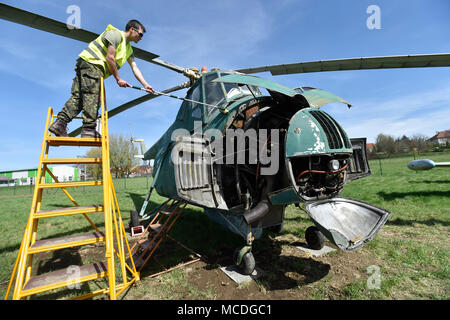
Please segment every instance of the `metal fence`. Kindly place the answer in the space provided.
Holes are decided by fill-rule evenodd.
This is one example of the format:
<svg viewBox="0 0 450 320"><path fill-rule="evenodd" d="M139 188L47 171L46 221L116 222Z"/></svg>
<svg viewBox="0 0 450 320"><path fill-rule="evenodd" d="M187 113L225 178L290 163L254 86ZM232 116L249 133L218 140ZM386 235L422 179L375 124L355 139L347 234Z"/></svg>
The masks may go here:
<svg viewBox="0 0 450 320"><path fill-rule="evenodd" d="M113 178L114 187L117 193L118 192L129 190L148 190L151 186L153 179L149 174L149 176L145 176L129 178ZM32 196L33 194L35 185L15 185L13 186L8 186L0 187L0 202L2 198L14 196ZM66 189L68 189L70 193L78 193L91 192L96 188L102 188L100 187L71 187ZM50 194L55 194L62 191L59 187L54 189L44 189L43 193Z"/></svg>

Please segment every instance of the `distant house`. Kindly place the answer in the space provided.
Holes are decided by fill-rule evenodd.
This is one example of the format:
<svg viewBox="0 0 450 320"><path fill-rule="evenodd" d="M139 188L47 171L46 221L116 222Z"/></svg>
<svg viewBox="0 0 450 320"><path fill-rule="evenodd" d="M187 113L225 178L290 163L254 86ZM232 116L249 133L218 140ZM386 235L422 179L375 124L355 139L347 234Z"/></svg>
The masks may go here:
<svg viewBox="0 0 450 320"><path fill-rule="evenodd" d="M450 143L450 130L446 130L444 131L436 132L438 133L434 136L428 139L427 141L429 141L433 143L437 143L440 145L446 145Z"/></svg>
<svg viewBox="0 0 450 320"><path fill-rule="evenodd" d="M15 180L11 178L4 176L0 175L0 186L14 186L14 184Z"/></svg>
<svg viewBox="0 0 450 320"><path fill-rule="evenodd" d="M367 143L366 145L366 149L367 153L372 153L376 151L376 144L374 143Z"/></svg>
<svg viewBox="0 0 450 320"><path fill-rule="evenodd" d="M136 175L148 175L152 174L152 170L153 168L152 166L142 165L141 166L137 166L132 169L132 173Z"/></svg>
<svg viewBox="0 0 450 320"><path fill-rule="evenodd" d="M6 171L0 171L0 177L2 177L0 181L0 186L19 185L33 185L36 183L36 179L38 168L33 168L31 169L26 169ZM80 169L69 166L61 165L63 166L59 166L49 167L49 169L57 178L59 182L76 181L80 181ZM49 183L53 182L52 177L45 171L45 183Z"/></svg>

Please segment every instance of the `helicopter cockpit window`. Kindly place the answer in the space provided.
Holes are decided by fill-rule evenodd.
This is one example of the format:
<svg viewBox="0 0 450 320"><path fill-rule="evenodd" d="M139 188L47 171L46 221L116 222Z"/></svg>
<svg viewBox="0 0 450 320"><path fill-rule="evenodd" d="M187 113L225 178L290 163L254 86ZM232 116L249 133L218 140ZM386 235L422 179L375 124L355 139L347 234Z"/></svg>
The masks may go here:
<svg viewBox="0 0 450 320"><path fill-rule="evenodd" d="M212 82L212 80L216 79L219 75L215 72L210 74L206 75L204 82L205 94L205 103L213 105L215 105L219 102L224 99L224 93L222 89L221 83L217 82ZM215 108L209 107L207 107L207 113L210 114L214 109Z"/></svg>
<svg viewBox="0 0 450 320"><path fill-rule="evenodd" d="M262 94L259 88L255 86L245 85L241 85L234 83L224 83L224 87L226 92L227 92L227 97L226 95L227 100L230 100L239 95L242 94L250 95L251 94L255 96L262 95Z"/></svg>
<svg viewBox="0 0 450 320"><path fill-rule="evenodd" d="M262 94L259 88L255 86L240 85L233 83L229 83L211 82L218 77L218 73L211 73L205 77L204 83L205 93L205 103L213 105L217 105L221 102L225 100L230 101L235 97L242 94L252 94L257 96ZM211 107L206 107L208 116L215 108ZM219 75L224 76L230 74L228 73L222 73Z"/></svg>
<svg viewBox="0 0 450 320"><path fill-rule="evenodd" d="M192 115L191 113L192 118L196 120L199 119L201 120L202 118L202 106L201 104L197 104L193 102L191 103L192 107ZM187 98L193 101L197 101L202 102L200 101L201 97L201 86L198 86L193 89L192 94Z"/></svg>
<svg viewBox="0 0 450 320"><path fill-rule="evenodd" d="M247 95L252 94L255 96L262 95L262 94L259 88L255 86L247 85L242 85L234 83L223 83L226 94L226 98L228 102L229 101L231 100L235 97L241 94L245 94ZM231 74L229 73L221 73L221 77Z"/></svg>

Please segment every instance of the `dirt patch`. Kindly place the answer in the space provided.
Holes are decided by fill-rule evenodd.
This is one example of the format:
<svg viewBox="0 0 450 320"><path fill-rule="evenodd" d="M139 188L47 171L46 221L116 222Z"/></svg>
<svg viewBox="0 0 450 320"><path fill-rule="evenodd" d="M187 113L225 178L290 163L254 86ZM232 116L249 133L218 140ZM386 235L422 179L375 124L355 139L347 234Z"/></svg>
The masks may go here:
<svg viewBox="0 0 450 320"><path fill-rule="evenodd" d="M297 241L289 243L282 236L274 239L267 239L254 248L254 255L258 267L264 270L265 274L257 280L242 284L237 284L219 269L232 264L232 248L222 248L214 255L203 256L202 260L178 270L185 276L179 281L177 286L170 286L163 277L170 278L170 275L149 279L143 276L139 286L152 286L152 294L138 294L131 289L124 299L159 299L168 295L157 294L160 290L164 291L172 290L171 296L177 299L206 299L233 300L269 300L334 299L345 298L342 290L350 283L360 280L365 281L369 275L366 270L367 266L380 264L380 262L363 249L356 252L345 253L337 251L321 257L313 257L307 253L295 247L301 243Z"/></svg>
<svg viewBox="0 0 450 320"><path fill-rule="evenodd" d="M192 300L266 300L345 299L344 288L349 284L359 280L365 281L369 275L366 270L369 265L381 265L379 261L363 248L356 252L333 252L320 257L315 257L295 247L302 243L300 239L290 234L284 236L266 237L255 242L253 253L258 267L264 271L264 275L257 280L238 285L219 268L233 264L232 256L234 248L224 246L202 255L202 260L156 277L151 277L156 273L173 268L197 257L167 238L141 273L141 280L120 297L126 300L151 300L155 299ZM48 272L69 265L79 265L104 260L104 245L92 245L83 247L59 250L52 253L44 254L35 260L34 270L39 273ZM58 298L52 295L45 298Z"/></svg>

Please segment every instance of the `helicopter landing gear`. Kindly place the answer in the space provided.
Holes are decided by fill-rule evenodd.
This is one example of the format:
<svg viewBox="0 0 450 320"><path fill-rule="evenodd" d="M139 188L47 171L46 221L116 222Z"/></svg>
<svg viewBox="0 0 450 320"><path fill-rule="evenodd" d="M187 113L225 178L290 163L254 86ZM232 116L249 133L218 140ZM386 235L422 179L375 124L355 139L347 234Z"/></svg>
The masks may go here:
<svg viewBox="0 0 450 320"><path fill-rule="evenodd" d="M243 246L245 247L235 249L233 256L233 259L236 265L241 269L244 274L249 275L254 271L255 267L255 260L253 255L251 251L251 246Z"/></svg>
<svg viewBox="0 0 450 320"><path fill-rule="evenodd" d="M319 250L323 248L325 243L325 238L318 228L314 226L311 226L306 229L305 235L305 239L307 243L307 244L310 248L315 250Z"/></svg>
<svg viewBox="0 0 450 320"><path fill-rule="evenodd" d="M241 270L243 274L248 275L252 274L255 269L255 260L253 255L251 251L252 249L252 244L254 240L254 237L252 233L251 226L247 224L246 245L241 248L236 248L233 255L233 259L235 263Z"/></svg>

